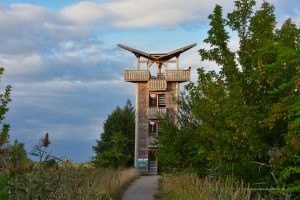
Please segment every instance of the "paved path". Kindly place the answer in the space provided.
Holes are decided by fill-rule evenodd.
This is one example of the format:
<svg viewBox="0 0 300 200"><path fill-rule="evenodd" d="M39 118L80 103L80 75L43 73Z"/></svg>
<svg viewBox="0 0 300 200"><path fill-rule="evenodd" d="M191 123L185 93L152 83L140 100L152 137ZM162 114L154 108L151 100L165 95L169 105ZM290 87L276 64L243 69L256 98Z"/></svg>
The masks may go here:
<svg viewBox="0 0 300 200"><path fill-rule="evenodd" d="M124 194L122 200L154 200L154 196L156 192L157 194L158 188L158 182L159 176L142 176L135 181L129 187Z"/></svg>

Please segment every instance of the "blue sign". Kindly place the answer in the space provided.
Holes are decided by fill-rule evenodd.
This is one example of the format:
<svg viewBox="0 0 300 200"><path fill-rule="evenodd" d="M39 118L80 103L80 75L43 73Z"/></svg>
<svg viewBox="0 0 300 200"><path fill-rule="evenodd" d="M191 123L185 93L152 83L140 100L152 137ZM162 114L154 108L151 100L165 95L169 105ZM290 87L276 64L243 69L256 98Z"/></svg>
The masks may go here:
<svg viewBox="0 0 300 200"><path fill-rule="evenodd" d="M143 169L148 168L148 159L138 159L138 168L142 168Z"/></svg>

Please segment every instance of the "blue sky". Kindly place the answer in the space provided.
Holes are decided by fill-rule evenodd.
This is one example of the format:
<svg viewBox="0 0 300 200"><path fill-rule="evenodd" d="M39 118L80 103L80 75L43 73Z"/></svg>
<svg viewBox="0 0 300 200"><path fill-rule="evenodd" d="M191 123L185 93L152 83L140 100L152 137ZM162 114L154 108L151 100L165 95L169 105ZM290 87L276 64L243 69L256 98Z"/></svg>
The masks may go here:
<svg viewBox="0 0 300 200"><path fill-rule="evenodd" d="M10 140L18 140L25 143L28 152L47 131L50 136L52 152L60 157L78 162L87 161L93 156L92 145L96 145L94 140L99 139L103 123L109 113L118 105L124 105L127 98L134 102L135 94L134 84L124 82L122 77L124 69L134 69L135 59L133 55L116 47L119 42L148 52L160 52L169 51L191 43L198 43L197 47L183 54L181 58L181 68L192 66L193 72L192 78L196 79L196 67L204 67L208 70L219 68L213 63L200 61L197 50L208 46L202 43L209 28L207 17L216 3L222 5L226 13L233 9L233 1L211 0L189 0L184 2L179 0L109 0L103 1L53 0L49 1L39 0L1 0L0 5L0 66L5 67L5 73L1 80L0 90L7 84L12 84L12 101L5 121L11 125ZM300 3L296 0L271 0L276 8L277 21L280 25L286 18L290 17L299 25L300 19ZM234 50L238 48L238 40L233 36L229 46Z"/></svg>

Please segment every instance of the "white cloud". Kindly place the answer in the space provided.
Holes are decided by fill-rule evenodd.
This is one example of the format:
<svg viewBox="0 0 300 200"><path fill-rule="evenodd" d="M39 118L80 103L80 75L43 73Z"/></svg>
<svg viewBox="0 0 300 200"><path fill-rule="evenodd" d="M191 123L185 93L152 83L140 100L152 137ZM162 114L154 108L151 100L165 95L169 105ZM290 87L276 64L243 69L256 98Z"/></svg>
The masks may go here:
<svg viewBox="0 0 300 200"><path fill-rule="evenodd" d="M16 76L16 75L20 76L37 73L41 68L42 63L43 65L43 60L42 56L37 54L33 54L26 56L23 57L10 55L6 55L4 56L0 54L0 66L3 66L5 69L5 74L8 76Z"/></svg>
<svg viewBox="0 0 300 200"><path fill-rule="evenodd" d="M98 3L90 1L82 1L67 7L61 11L61 15L68 19L80 24L88 24L96 22L100 20L105 20L108 27L124 28L137 27L146 27L159 26L165 28L169 28L185 22L189 22L193 20L201 20L206 19L207 14L213 9L214 5L218 3L227 8L232 6L232 2L226 2L219 0L204 1L194 0L190 0L187 4L180 0L151 0L153 1L145 0L114 0L114 1Z"/></svg>
<svg viewBox="0 0 300 200"><path fill-rule="evenodd" d="M85 38L90 36L92 27L85 27L77 25L68 21L58 13L52 12L46 8L39 6L28 4L13 4L7 9L0 7L0 36L1 48L0 53L5 54L21 54L44 53L48 53L58 47L59 43L68 40L76 40Z"/></svg>
<svg viewBox="0 0 300 200"><path fill-rule="evenodd" d="M105 91L110 90L109 95L134 95L134 85L126 82L122 80L98 80L86 81L76 80L70 81L57 79L57 80L46 81L42 82L20 83L13 83L13 98L16 99L22 100L21 105L36 105L42 101L45 103L39 104L48 107L52 106L49 102L56 98L62 97L71 98L75 95L86 93L96 93L100 91Z"/></svg>
<svg viewBox="0 0 300 200"><path fill-rule="evenodd" d="M27 22L33 22L37 21L42 20L50 15L50 12L45 8L38 6L37 6L30 4L12 4L7 11L3 8L0 9L0 20L2 32L14 26L20 22L18 21Z"/></svg>
<svg viewBox="0 0 300 200"><path fill-rule="evenodd" d="M234 1L210 0L189 0L188 2L184 2L181 0L151 0L153 1L145 0L113 0L108 3L101 3L89 2L95 6L91 9L91 13L87 15L96 16L93 14L97 9L99 13L106 13L97 19L108 17L106 19L111 22L111 26L118 28L130 28L153 27L171 28L184 23L193 22L200 22L207 19L208 14L210 14L217 3L224 8L224 13L231 12L234 6ZM276 10L281 9L287 11L291 9L293 13L297 13L297 9L292 6L298 4L297 0L270 0L269 2L275 5ZM75 6L79 13L88 7L78 3L78 6ZM263 2L263 0L258 0L255 8L259 8ZM85 16L81 16L82 19L85 19ZM91 17L95 20L96 20L96 17ZM296 22L299 22L298 18ZM296 16L293 15L289 17ZM87 17L87 22L89 21Z"/></svg>
<svg viewBox="0 0 300 200"><path fill-rule="evenodd" d="M61 15L66 18L74 22L82 24L89 23L93 23L106 17L107 17L107 12L102 4L98 4L94 2L88 1L80 1L80 2L67 7L62 10Z"/></svg>
<svg viewBox="0 0 300 200"><path fill-rule="evenodd" d="M52 21L53 22L57 21L55 14L42 7L29 4L12 4L8 9L0 8L0 27L1 29L0 36L7 36L10 38L16 36L22 36L24 37L39 33L44 27L44 23ZM20 38L14 38L17 39L22 39Z"/></svg>
<svg viewBox="0 0 300 200"><path fill-rule="evenodd" d="M141 27L158 26L166 28L173 27L177 25L182 23L187 22L206 19L208 13L213 9L214 5L218 3L224 5L225 8L231 5L231 2L226 2L219 0L203 1L195 0L191 0L187 2L183 2L182 0L154 0L150 1L146 0L127 0L123 1L119 1L111 3L107 6L116 17L115 22L115 27Z"/></svg>
<svg viewBox="0 0 300 200"><path fill-rule="evenodd" d="M199 21L206 19L208 14L213 10L215 4L221 4L226 13L233 8L234 2L232 1L212 0L208 1L190 0L188 2L184 2L181 0L151 0L153 1L145 0L112 0L105 2L85 1L80 1L79 3L73 4L65 8L61 11L61 15L68 19L80 24L89 24L94 23L100 20L105 20L108 27L125 28L157 27L170 28L183 23ZM270 2L279 6L286 6L287 2L284 0L271 0ZM263 1L259 0L257 3L257 7L259 7Z"/></svg>

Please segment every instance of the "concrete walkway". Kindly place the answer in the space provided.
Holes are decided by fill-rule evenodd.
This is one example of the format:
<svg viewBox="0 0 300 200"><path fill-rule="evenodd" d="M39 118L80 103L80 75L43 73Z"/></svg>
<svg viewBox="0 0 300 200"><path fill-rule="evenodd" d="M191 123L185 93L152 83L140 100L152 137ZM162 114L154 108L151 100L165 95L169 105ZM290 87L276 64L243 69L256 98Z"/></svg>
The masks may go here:
<svg viewBox="0 0 300 200"><path fill-rule="evenodd" d="M158 189L158 182L159 176L142 176L139 178L134 182L129 187L124 194L122 200L154 200L154 195L157 193Z"/></svg>

